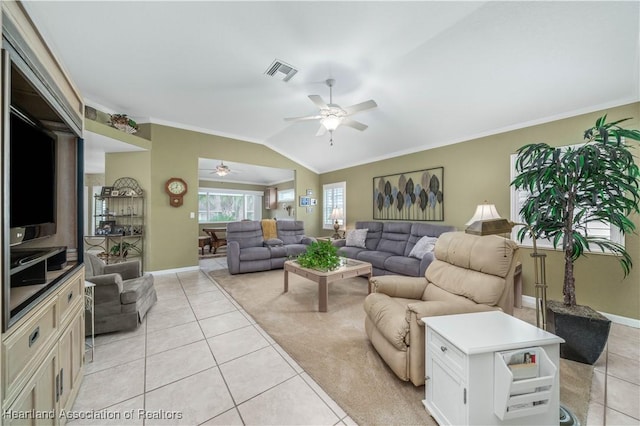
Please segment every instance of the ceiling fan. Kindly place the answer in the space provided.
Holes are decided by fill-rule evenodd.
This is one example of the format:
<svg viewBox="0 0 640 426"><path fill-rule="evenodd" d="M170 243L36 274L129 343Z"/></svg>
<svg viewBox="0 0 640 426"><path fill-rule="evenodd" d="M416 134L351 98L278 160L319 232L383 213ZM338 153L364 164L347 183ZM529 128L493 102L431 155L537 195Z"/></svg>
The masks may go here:
<svg viewBox="0 0 640 426"><path fill-rule="evenodd" d="M216 174L219 176L223 177L231 173L231 171L230 167L224 164L222 160L221 159L221 163L215 167L211 173L212 174Z"/></svg>
<svg viewBox="0 0 640 426"><path fill-rule="evenodd" d="M351 127L361 131L367 130L367 125L349 118L350 116L365 110L377 107L375 100L370 100L347 107L343 108L338 105L333 103L332 94L332 88L335 83L335 79L327 79L326 83L329 87L330 93L330 97L328 105L319 95L308 95L309 99L320 108L319 114L309 116L285 118L285 121L295 121L320 120L321 125L315 136L323 136L328 130L331 134L341 125Z"/></svg>

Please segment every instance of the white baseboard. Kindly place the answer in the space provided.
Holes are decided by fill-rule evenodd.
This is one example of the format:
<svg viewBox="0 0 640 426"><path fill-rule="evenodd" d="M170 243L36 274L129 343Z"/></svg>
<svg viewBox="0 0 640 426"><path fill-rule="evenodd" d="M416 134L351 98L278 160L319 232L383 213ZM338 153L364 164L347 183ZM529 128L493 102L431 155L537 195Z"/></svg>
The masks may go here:
<svg viewBox="0 0 640 426"><path fill-rule="evenodd" d="M615 323L627 326L634 328L640 328L640 320L607 313L603 312L599 312L603 315ZM535 309L536 305L534 297L522 295L522 306L525 307Z"/></svg>
<svg viewBox="0 0 640 426"><path fill-rule="evenodd" d="M146 272L157 275L163 275L175 273L187 272L192 271L196 271L200 270L200 266L189 266L191 267L186 267L180 268L170 269L154 271L144 271Z"/></svg>

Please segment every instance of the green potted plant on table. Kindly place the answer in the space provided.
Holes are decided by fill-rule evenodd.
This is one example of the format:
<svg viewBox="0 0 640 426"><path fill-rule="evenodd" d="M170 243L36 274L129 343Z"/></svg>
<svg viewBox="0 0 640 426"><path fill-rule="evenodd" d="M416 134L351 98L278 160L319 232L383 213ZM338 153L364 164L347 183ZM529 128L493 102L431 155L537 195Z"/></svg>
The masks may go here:
<svg viewBox="0 0 640 426"><path fill-rule="evenodd" d="M623 234L635 232L635 225L629 218L630 213L640 213L640 171L631 152L630 140L640 141L640 131L622 128L618 125L629 118L607 123L605 115L597 120L594 126L584 132L584 144L563 148L552 147L544 143L528 144L518 150L515 167L518 174L510 184L517 189L522 189L530 192L519 212L530 229L522 228L518 235L521 242L529 231L537 238L547 238L551 240L555 248L561 248L564 254L563 302L548 301L547 307L549 329L565 339L566 343L561 346L561 357L592 364L599 358L608 337L610 323L608 319L591 308L577 304L575 290L574 263L594 248L617 255L626 278L632 267L632 258L623 245L590 232L588 225L597 222L604 222L618 227ZM574 322L585 325L587 329L577 332L568 330ZM601 337L589 335L589 331L600 331Z"/></svg>
<svg viewBox="0 0 640 426"><path fill-rule="evenodd" d="M316 241L307 247L307 251L297 256L297 261L302 267L324 271L330 271L340 266L340 258L337 253L337 247L333 246L330 241Z"/></svg>

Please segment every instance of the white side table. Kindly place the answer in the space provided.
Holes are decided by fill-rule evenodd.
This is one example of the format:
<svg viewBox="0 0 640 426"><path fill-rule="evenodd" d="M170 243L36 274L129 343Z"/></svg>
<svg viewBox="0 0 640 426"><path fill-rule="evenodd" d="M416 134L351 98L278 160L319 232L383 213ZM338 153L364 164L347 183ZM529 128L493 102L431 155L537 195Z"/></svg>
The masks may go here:
<svg viewBox="0 0 640 426"><path fill-rule="evenodd" d="M95 336L94 331L95 317L94 308L95 284L85 281L85 310L90 312L91 318L91 342L87 343L85 338L85 353L90 350L91 354L91 363L94 359L95 345Z"/></svg>
<svg viewBox="0 0 640 426"><path fill-rule="evenodd" d="M559 346L563 339L500 311L485 312L422 318L426 335L425 362L426 380L424 405L431 416L441 425L451 424L482 425L557 425L559 416ZM503 357L504 352L519 351L537 351L539 372L536 377L515 381Z"/></svg>

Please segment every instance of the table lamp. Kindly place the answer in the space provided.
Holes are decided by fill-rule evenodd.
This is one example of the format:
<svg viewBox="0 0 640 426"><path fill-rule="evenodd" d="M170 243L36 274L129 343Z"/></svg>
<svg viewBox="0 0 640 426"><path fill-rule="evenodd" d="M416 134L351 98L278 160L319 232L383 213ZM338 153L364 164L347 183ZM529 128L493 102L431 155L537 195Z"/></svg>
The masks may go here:
<svg viewBox="0 0 640 426"><path fill-rule="evenodd" d="M334 230L335 232L332 238L337 238L335 239L341 238L340 234L338 232L340 227L340 223L343 219L343 209L341 208L334 208L330 216L331 219L334 220Z"/></svg>

